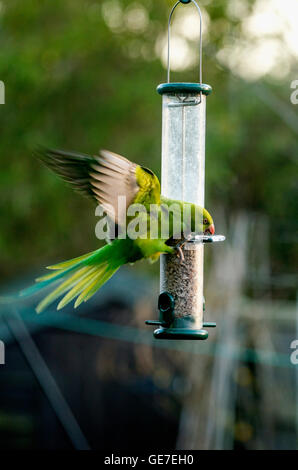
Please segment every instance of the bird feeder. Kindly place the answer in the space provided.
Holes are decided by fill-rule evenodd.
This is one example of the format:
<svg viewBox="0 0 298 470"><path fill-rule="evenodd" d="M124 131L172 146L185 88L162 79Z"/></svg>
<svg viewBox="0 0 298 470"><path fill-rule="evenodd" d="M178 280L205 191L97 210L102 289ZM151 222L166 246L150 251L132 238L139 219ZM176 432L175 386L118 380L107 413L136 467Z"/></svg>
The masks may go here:
<svg viewBox="0 0 298 470"><path fill-rule="evenodd" d="M195 0L179 0L172 9L169 17L168 28L168 50L167 83L160 84L157 88L158 93L162 96L162 167L161 190L162 195L168 198L193 203L204 208L205 180L205 144L206 122L206 101L212 90L210 86L202 83L202 17L200 9ZM147 324L160 326L153 332L156 339L193 339L200 340L207 339L209 332L203 328L210 327L215 327L216 323L204 321L203 271L204 255L204 244L222 241L226 238L220 235L211 235L197 234L184 243L184 263L175 254L171 255L165 254L161 255L160 278L160 294L158 304L160 316L158 321L146 321ZM180 4L193 3L197 8L200 18L199 71L199 83L178 83L170 82L170 29L172 16L176 7Z"/></svg>

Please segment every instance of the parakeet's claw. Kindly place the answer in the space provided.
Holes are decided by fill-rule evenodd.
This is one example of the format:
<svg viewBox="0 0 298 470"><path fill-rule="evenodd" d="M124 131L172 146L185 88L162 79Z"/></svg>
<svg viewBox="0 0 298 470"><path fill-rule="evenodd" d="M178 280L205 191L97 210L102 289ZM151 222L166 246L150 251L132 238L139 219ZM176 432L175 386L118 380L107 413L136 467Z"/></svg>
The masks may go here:
<svg viewBox="0 0 298 470"><path fill-rule="evenodd" d="M183 264L185 260L184 254L181 246L177 246L176 251L177 249L177 257L180 258L180 264Z"/></svg>
<svg viewBox="0 0 298 470"><path fill-rule="evenodd" d="M189 235L179 242L177 244L175 247L175 249L177 253L177 257L181 258L180 259L180 263L183 264L185 260L184 254L182 249L187 242L192 238L192 236L191 234Z"/></svg>

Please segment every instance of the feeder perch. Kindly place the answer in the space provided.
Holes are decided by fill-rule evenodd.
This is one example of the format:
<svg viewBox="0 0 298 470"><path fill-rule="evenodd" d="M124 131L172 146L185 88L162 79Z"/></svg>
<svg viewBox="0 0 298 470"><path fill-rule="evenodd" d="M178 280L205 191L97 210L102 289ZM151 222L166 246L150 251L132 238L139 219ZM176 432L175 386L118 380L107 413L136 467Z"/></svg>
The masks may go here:
<svg viewBox="0 0 298 470"><path fill-rule="evenodd" d="M202 18L200 8L195 0L179 0L172 9L169 17L168 28L168 52L167 83L160 84L157 88L158 93L162 96L162 168L161 191L164 196L171 199L193 203L204 208L205 169L206 99L213 89L208 85L202 83ZM203 272L204 244L222 241L226 238L221 235L205 235L201 234L194 237L184 245L184 263L180 262L176 255L161 254L160 283L160 293L158 304L160 314L158 322L147 320L147 324L160 326L153 332L156 339L187 339L200 340L207 339L209 332L203 328L216 327L215 322L204 322ZM199 73L199 83L176 83L170 82L170 29L172 16L179 3L183 4L192 3L196 6L200 17Z"/></svg>

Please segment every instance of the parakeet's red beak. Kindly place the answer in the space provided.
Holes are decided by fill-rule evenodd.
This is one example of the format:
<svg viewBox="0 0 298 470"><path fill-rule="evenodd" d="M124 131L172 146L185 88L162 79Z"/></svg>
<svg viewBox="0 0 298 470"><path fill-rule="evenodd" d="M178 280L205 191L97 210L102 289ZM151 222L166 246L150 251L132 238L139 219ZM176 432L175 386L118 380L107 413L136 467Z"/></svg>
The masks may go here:
<svg viewBox="0 0 298 470"><path fill-rule="evenodd" d="M212 224L205 230L204 234L209 234L214 235L215 233L215 228L214 224Z"/></svg>

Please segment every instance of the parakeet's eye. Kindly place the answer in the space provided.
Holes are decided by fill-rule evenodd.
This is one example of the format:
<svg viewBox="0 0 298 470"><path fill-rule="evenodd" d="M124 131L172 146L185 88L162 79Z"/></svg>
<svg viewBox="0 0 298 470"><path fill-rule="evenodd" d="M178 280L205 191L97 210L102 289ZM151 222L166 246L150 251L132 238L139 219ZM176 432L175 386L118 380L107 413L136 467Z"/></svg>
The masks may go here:
<svg viewBox="0 0 298 470"><path fill-rule="evenodd" d="M203 221L204 225L207 225L208 223L208 219L206 218L205 217Z"/></svg>

